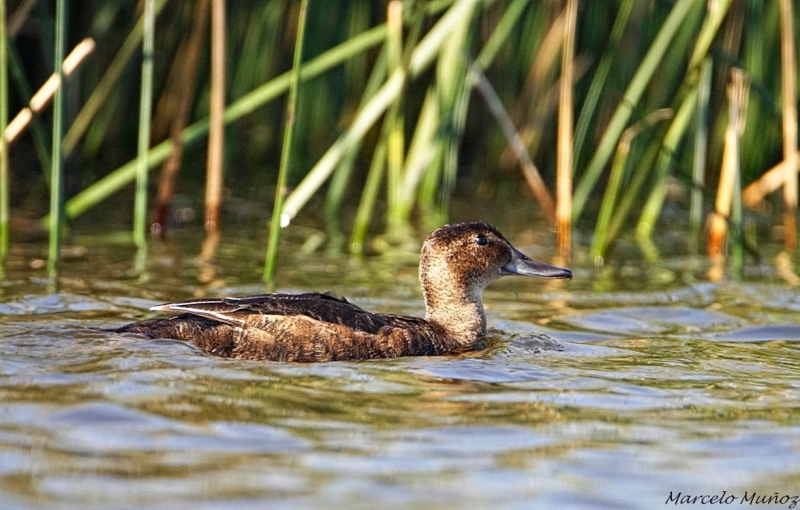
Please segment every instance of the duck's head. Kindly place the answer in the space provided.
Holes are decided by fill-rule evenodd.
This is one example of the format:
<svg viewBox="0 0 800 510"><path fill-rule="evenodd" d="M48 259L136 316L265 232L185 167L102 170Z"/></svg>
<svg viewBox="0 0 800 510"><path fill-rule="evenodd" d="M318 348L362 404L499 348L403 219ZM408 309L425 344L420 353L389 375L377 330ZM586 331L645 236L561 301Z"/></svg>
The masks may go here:
<svg viewBox="0 0 800 510"><path fill-rule="evenodd" d="M420 261L420 278L425 298L428 318L440 321L447 316L452 316L458 306L470 306L479 308L482 323L481 327L485 329L481 297L482 290L492 282L505 275L520 275L551 279L572 278L572 270L535 261L519 251L492 226L482 221L443 226L429 234L422 247Z"/></svg>

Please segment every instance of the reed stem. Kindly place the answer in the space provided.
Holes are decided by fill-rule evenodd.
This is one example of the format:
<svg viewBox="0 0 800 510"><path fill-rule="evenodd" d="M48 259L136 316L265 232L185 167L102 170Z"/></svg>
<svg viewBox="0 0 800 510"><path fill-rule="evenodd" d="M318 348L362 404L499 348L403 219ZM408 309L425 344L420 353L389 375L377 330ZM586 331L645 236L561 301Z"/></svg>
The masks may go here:
<svg viewBox="0 0 800 510"><path fill-rule="evenodd" d="M742 205L741 190L741 168L735 173L734 180L732 197L731 226L731 272L737 278L741 279L744 266L744 229Z"/></svg>
<svg viewBox="0 0 800 510"><path fill-rule="evenodd" d="M593 259L595 266L600 267L604 264L604 257L609 244L612 232L610 226L613 213L616 207L618 195L622 185L631 145L636 137L645 130L664 120L671 118L673 113L670 109L661 109L649 115L624 131L621 136L601 204L600 210L595 228L595 233L590 253Z"/></svg>
<svg viewBox="0 0 800 510"><path fill-rule="evenodd" d="M745 207L756 208L764 199L769 194L775 191L781 187L785 181L786 170L788 165L785 159L772 167L761 175L758 180L754 181L745 188L742 193L743 203ZM795 169L796 173L800 168L799 167ZM798 164L800 165L800 158L798 158Z"/></svg>
<svg viewBox="0 0 800 510"><path fill-rule="evenodd" d="M434 141L439 124L440 107L433 91L429 90L425 97L418 117L415 123L416 127L413 137L410 143L405 162L402 181L397 185L398 189L394 190L397 199L395 214L396 225L403 225L409 222L414 203L415 193L419 183L426 171L431 171L430 165L432 157L437 151Z"/></svg>
<svg viewBox="0 0 800 510"><path fill-rule="evenodd" d="M388 204L387 223L390 230L395 228L401 223L400 212L402 205L402 187L405 147L405 118L403 110L403 92L401 91L387 112L387 119L389 119L389 131L387 141L387 199ZM403 59L403 43L402 39L403 29L403 2L399 0L391 0L387 7L387 21L388 31L386 48L390 74L396 72L405 72L405 63Z"/></svg>
<svg viewBox="0 0 800 510"><path fill-rule="evenodd" d="M173 198L176 178L182 162L184 145L182 135L189 121L195 93L198 64L205 39L206 29L210 8L209 4L210 0L199 0L195 5L191 31L185 44L186 50L180 73L180 86L181 90L176 113L170 128L170 138L173 145L169 157L163 166L160 174L155 206L150 225L151 234L157 237L163 236L166 228L169 210Z"/></svg>
<svg viewBox="0 0 800 510"><path fill-rule="evenodd" d="M293 140L297 107L304 38L309 0L302 0L299 13L298 26L291 79L287 104L285 128L281 156L281 160L276 188L272 219L270 225L270 232L265 264L263 278L269 285L274 285L274 279L280 230L282 228L281 219L287 177L293 153Z"/></svg>
<svg viewBox="0 0 800 510"><path fill-rule="evenodd" d="M155 33L155 12L154 8L155 0L145 0L142 57L140 104L138 138L136 189L134 219L134 241L141 256L137 258L138 263L143 263L147 245L146 235L147 227L148 159L150 133L150 126L152 114L153 78L153 58ZM140 272L144 267L137 267Z"/></svg>
<svg viewBox="0 0 800 510"><path fill-rule="evenodd" d="M374 205L385 173L386 163L387 144L384 135L373 153L370 168L368 172L357 211L353 229L349 244L349 250L352 255L361 255L363 252L364 244L369 226L370 220L374 210Z"/></svg>
<svg viewBox="0 0 800 510"><path fill-rule="evenodd" d="M222 200L223 180L223 164L225 133L224 115L225 111L225 76L226 72L225 57L226 47L225 40L226 36L225 17L226 4L225 0L212 0L211 5L212 28L211 33L211 76L210 121L205 204L205 229L207 233L216 233L219 228L219 212Z"/></svg>
<svg viewBox="0 0 800 510"><path fill-rule="evenodd" d="M66 37L66 0L56 0L56 7L54 59L55 70L62 86L57 88L55 92L53 107L53 117L51 161L50 215L51 221L50 226L47 268L49 276L54 280L57 274L57 264L59 259L61 230L63 221L62 194L62 185L63 167L62 152L64 97L64 88L63 59Z"/></svg>
<svg viewBox="0 0 800 510"><path fill-rule="evenodd" d="M577 0L567 0L562 50L562 59L559 100L558 123L557 154L556 217L557 243L561 257L568 258L571 244L572 171L574 107L573 102L574 50L577 19Z"/></svg>
<svg viewBox="0 0 800 510"><path fill-rule="evenodd" d="M713 64L711 58L707 58L702 67L697 100L697 107L695 112L696 130L694 144L692 179L690 206L690 222L692 253L696 253L702 220L703 192L705 185L705 175L708 144L709 100Z"/></svg>
<svg viewBox="0 0 800 510"><path fill-rule="evenodd" d="M696 108L696 104L698 88L694 87L685 98L678 109L661 143L661 147L654 174L653 188L643 208L637 226L637 236L639 240L650 239L661 212L666 195L669 172L677 145L683 137Z"/></svg>
<svg viewBox="0 0 800 510"><path fill-rule="evenodd" d="M351 149L337 169L331 181L326 198L324 209L325 223L338 225L337 215L347 192L347 184L353 169L356 158L361 145L359 144ZM385 48L381 51L374 65L363 94L360 100L359 109L363 108L374 95L386 78L387 72L387 59Z"/></svg>
<svg viewBox="0 0 800 510"><path fill-rule="evenodd" d="M50 102L58 88L62 86L61 76L57 73L53 73L31 98L28 106L22 109L5 128L4 132L8 142L13 142L34 120L34 114L40 113ZM64 60L62 68L64 78L69 78L95 49L96 45L93 39L85 37L67 56Z"/></svg>

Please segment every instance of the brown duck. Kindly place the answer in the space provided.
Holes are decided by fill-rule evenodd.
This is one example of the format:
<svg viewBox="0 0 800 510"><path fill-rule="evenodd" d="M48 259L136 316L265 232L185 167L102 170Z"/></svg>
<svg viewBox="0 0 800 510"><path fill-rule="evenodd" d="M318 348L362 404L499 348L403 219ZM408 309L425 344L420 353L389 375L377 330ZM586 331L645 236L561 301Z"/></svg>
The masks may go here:
<svg viewBox="0 0 800 510"><path fill-rule="evenodd" d="M116 332L144 334L154 338L173 338L191 342L209 353L239 359L312 362L446 354L474 347L486 333L486 320L482 300L482 290L492 282L505 275L523 275L551 279L572 278L572 272L568 269L534 261L516 249L491 225L479 222L443 226L429 234L422 246L419 271L426 309L426 318L421 318L368 312L345 300L321 293L287 294L270 294L241 298L201 299L158 305L150 310L182 312L174 317L140 321L118 328Z"/></svg>

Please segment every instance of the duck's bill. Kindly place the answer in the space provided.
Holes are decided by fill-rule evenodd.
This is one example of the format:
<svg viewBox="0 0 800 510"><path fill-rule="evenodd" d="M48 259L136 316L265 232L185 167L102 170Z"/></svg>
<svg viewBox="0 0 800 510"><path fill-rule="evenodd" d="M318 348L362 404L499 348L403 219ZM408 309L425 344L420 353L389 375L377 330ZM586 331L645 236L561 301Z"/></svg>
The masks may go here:
<svg viewBox="0 0 800 510"><path fill-rule="evenodd" d="M572 270L556 266L533 260L524 254L515 249L512 249L512 260L507 264L501 268L501 275L518 275L531 276L549 279L562 279L567 278L571 279L573 275Z"/></svg>

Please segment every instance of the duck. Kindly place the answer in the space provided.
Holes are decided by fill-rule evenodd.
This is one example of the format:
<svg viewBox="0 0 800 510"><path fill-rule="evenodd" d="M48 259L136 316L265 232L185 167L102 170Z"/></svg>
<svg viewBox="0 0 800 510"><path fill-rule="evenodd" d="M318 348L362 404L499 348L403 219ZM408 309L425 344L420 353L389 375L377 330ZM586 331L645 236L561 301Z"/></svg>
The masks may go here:
<svg viewBox="0 0 800 510"><path fill-rule="evenodd" d="M317 362L442 355L479 348L488 330L481 293L489 284L502 277L512 275L529 276L547 279L571 279L574 273L569 269L533 260L517 249L495 227L483 222L466 222L439 227L426 237L420 252L419 275L426 311L424 318L367 311L345 299L327 293L267 294L248 297L230 297L192 300L156 305L149 310L178 313L172 317L148 319L132 323L114 330L119 333L143 334L151 338L166 338L186 341L213 355L237 359L291 362Z"/></svg>

